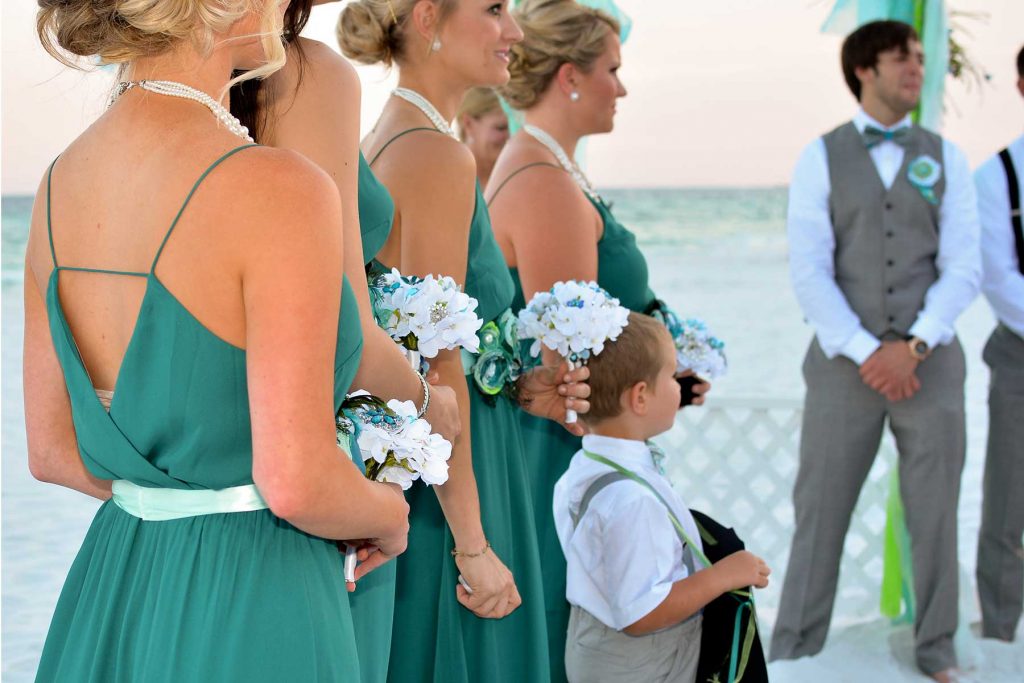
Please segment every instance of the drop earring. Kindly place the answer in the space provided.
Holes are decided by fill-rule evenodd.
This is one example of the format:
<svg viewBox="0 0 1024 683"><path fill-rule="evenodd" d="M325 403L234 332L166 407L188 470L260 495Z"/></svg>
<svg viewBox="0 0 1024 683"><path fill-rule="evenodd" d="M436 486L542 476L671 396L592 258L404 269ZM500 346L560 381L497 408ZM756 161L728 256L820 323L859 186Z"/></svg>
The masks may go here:
<svg viewBox="0 0 1024 683"><path fill-rule="evenodd" d="M434 53L440 51L442 44L439 38L435 37L431 45L431 49Z"/></svg>
<svg viewBox="0 0 1024 683"><path fill-rule="evenodd" d="M580 95L578 91L573 90L570 94L569 97L572 102L578 102L580 99Z"/></svg>

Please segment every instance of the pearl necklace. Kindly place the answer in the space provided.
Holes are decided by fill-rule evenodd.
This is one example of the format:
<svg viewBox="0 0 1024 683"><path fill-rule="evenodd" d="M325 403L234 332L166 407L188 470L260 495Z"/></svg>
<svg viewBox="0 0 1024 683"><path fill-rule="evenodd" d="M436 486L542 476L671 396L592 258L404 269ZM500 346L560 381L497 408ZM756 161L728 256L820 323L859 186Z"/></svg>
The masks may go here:
<svg viewBox="0 0 1024 683"><path fill-rule="evenodd" d="M431 122L437 130L457 140L458 138L448 121L439 112L427 99L415 91L402 87L393 89L392 94L416 106Z"/></svg>
<svg viewBox="0 0 1024 683"><path fill-rule="evenodd" d="M596 192L590 182L575 162L571 160L559 143L548 133L535 125L527 123L522 127L525 131L548 149L556 158L565 171L571 175L579 187L589 196L596 201L601 201L600 197Z"/></svg>
<svg viewBox="0 0 1024 683"><path fill-rule="evenodd" d="M140 80L136 81L119 82L111 98L110 105L126 92L134 87L160 94L194 101L204 105L213 113L220 123L226 127L230 132L252 143L254 139L250 136L247 128L222 105L205 92L179 82L156 80Z"/></svg>

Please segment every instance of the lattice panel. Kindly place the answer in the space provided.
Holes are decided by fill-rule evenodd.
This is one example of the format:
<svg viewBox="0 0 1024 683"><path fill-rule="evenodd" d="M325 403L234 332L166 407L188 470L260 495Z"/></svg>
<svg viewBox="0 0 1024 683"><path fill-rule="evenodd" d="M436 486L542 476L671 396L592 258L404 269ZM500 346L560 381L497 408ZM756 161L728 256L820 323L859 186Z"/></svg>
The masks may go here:
<svg viewBox="0 0 1024 683"><path fill-rule="evenodd" d="M672 431L657 439L669 455L668 469L675 486L690 506L707 513L728 526L734 526L751 551L763 557L773 569L771 587L759 593L759 612L772 622L779 601L793 532L792 490L797 473L802 404L795 400L743 399L710 399L705 407L682 410ZM882 569L882 553L890 470L895 462L895 446L888 434L859 497L844 548L833 623L877 615Z"/></svg>

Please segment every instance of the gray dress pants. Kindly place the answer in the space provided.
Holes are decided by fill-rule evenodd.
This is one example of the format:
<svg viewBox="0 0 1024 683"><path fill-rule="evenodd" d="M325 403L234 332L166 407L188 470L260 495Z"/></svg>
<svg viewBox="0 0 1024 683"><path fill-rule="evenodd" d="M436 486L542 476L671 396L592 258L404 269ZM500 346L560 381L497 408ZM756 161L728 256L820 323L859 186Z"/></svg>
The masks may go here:
<svg viewBox="0 0 1024 683"><path fill-rule="evenodd" d="M1021 543L1024 532L1024 340L1000 323L990 337L984 350L983 358L991 370L989 405L990 422L983 485L982 519L978 547L976 576L982 613L982 635L1009 641L1013 639L1021 615L1024 602L1024 548Z"/></svg>
<svg viewBox="0 0 1024 683"><path fill-rule="evenodd" d="M890 402L862 382L856 364L844 357L828 359L814 339L802 365L807 388L801 436L799 469L793 495L796 526L777 619L771 640L770 659L790 659L818 653L824 645L833 609L841 554L854 506L876 455L886 422L896 438L899 456L900 491L910 537L917 610L914 627L917 665L928 675L956 665L952 639L957 625L958 579L957 538L957 505L966 445L964 402L965 359L957 339L950 344L938 347L916 370L922 389L907 401Z"/></svg>
<svg viewBox="0 0 1024 683"><path fill-rule="evenodd" d="M695 683L700 650L702 618L699 614L677 625L644 636L631 636L608 627L585 610L575 605L571 605L565 657L566 672L569 683Z"/></svg>

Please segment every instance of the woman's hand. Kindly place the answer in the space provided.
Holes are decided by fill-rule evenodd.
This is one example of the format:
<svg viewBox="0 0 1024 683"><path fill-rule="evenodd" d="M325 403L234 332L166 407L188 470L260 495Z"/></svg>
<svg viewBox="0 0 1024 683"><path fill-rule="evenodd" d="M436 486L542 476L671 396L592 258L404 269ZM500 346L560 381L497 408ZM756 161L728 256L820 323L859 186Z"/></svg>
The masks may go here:
<svg viewBox="0 0 1024 683"><path fill-rule="evenodd" d="M458 555L455 559L456 565L464 580L471 588L472 594L460 583L456 586L457 600L465 607L481 618L499 619L506 616L519 607L522 601L515 584L512 573L501 561L492 549L488 549L484 554L472 557Z"/></svg>
<svg viewBox="0 0 1024 683"><path fill-rule="evenodd" d="M455 392L450 386L439 384L440 379L437 372L429 372L426 378L431 385L430 402L427 410L423 417L430 423L433 432L438 434L453 444L461 432L462 428L457 399Z"/></svg>
<svg viewBox="0 0 1024 683"><path fill-rule="evenodd" d="M567 409L575 410L579 415L589 411L590 386L586 382L589 378L589 369L585 366L569 372L567 363L563 360L557 367L543 366L533 368L522 376L519 381L519 401L522 408L533 415L550 419L559 423L576 436L582 436L585 430L580 423L566 424L565 419Z"/></svg>
<svg viewBox="0 0 1024 683"><path fill-rule="evenodd" d="M402 517L403 523L392 530L387 534L376 538L346 541L338 543L339 550L344 551L347 546L355 547L357 551L357 566L355 572L356 582L364 576L402 553L406 549L409 529L408 518L408 506L401 488L395 484L374 484L392 489L398 500L404 508L405 513ZM347 582L346 587L349 592L353 592L356 584Z"/></svg>

